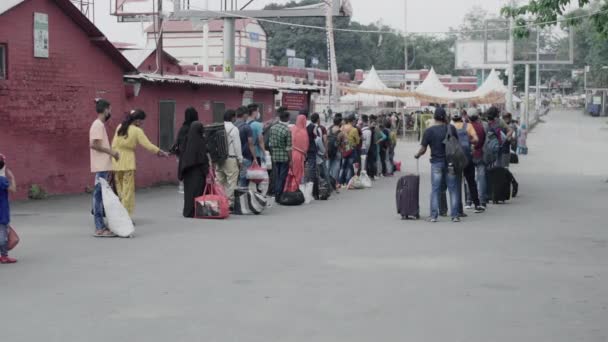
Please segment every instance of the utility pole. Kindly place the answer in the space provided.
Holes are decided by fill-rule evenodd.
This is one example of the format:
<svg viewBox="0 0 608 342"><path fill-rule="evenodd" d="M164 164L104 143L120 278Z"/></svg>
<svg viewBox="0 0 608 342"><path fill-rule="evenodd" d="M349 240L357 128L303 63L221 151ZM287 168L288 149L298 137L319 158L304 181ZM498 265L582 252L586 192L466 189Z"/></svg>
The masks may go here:
<svg viewBox="0 0 608 342"><path fill-rule="evenodd" d="M524 122L526 125L526 127L529 127L529 97L530 75L530 64L525 64L525 89L524 110Z"/></svg>
<svg viewBox="0 0 608 342"><path fill-rule="evenodd" d="M157 61L158 71L163 76L163 66L162 62L163 52L163 16L162 12L163 8L163 0L158 0L158 25L159 35L157 44L156 49L156 57Z"/></svg>
<svg viewBox="0 0 608 342"><path fill-rule="evenodd" d="M404 67L404 90L408 92L408 76L407 78L409 64L408 49L408 31L407 18L408 20L407 1L409 0L404 0L404 62L405 60ZM402 131L403 129L403 138L406 139L405 120L405 110L402 114L401 122L403 126ZM407 107L407 103L404 103L404 107ZM396 100L395 102L397 103L400 101Z"/></svg>
<svg viewBox="0 0 608 342"><path fill-rule="evenodd" d="M536 121L540 117L541 99L541 92L540 85L541 87L540 70L540 26L537 26L537 34L536 65L536 87L535 116ZM529 125L528 128L529 130Z"/></svg>
<svg viewBox="0 0 608 342"><path fill-rule="evenodd" d="M404 0L404 62L405 60L404 67L404 90L408 90L407 80L408 66L409 59L408 56L408 39L407 34L408 36L407 17L407 1L409 0Z"/></svg>
<svg viewBox="0 0 608 342"><path fill-rule="evenodd" d="M508 89L506 103L506 108L507 112L513 112L513 96L514 74L514 31L513 33L514 25L514 19L512 16L509 20L509 40L508 45L509 53L508 80ZM511 7L515 7L515 1L513 0L511 2Z"/></svg>
<svg viewBox="0 0 608 342"><path fill-rule="evenodd" d="M203 72L209 72L209 50L208 46L209 36L209 25L208 20L204 20L203 27ZM203 4L203 8L204 10L208 10L209 2L209 0L204 0Z"/></svg>

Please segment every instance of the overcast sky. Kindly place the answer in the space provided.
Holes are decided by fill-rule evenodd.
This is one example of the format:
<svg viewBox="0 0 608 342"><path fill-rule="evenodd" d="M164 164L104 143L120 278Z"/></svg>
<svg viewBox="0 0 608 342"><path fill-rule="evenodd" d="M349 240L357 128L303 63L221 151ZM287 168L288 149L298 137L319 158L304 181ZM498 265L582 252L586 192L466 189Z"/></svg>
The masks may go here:
<svg viewBox="0 0 608 342"><path fill-rule="evenodd" d="M451 27L455 27L460 24L465 13L474 6L479 6L497 14L501 6L505 4L508 0L408 0L408 31L413 32L446 31ZM404 25L404 0L350 0L353 8L353 19L365 24L375 22L380 19L386 24L401 30ZM141 32L141 24L120 24L116 22L116 18L109 15L109 0L96 0L96 23L112 41L131 42L143 43L143 36ZM271 2L284 3L288 0L254 0L250 8L260 8ZM219 9L220 0L208 0L212 9ZM191 0L192 6L202 6L203 0ZM239 4L243 4L247 0L238 0Z"/></svg>

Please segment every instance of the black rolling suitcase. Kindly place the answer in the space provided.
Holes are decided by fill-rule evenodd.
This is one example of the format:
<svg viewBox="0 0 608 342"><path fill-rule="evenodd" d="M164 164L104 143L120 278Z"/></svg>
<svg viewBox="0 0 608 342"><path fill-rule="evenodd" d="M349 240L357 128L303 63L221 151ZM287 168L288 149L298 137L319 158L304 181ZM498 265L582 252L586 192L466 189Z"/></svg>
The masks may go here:
<svg viewBox="0 0 608 342"><path fill-rule="evenodd" d="M420 179L418 161L417 162L417 174L407 174L398 180L396 188L396 200L397 212L401 215L402 219L408 219L412 218L419 219L420 217L419 197Z"/></svg>
<svg viewBox="0 0 608 342"><path fill-rule="evenodd" d="M511 199L511 188L513 177L509 170L505 168L501 167L494 167L496 168L489 169L486 174L487 176L487 180L489 196L490 200L492 200L494 204L503 203Z"/></svg>

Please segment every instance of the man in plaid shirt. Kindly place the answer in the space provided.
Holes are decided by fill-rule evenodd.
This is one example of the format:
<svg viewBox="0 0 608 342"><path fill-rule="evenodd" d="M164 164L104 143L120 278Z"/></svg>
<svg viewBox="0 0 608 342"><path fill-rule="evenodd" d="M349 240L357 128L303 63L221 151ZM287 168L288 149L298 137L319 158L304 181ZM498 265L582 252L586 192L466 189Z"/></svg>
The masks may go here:
<svg viewBox="0 0 608 342"><path fill-rule="evenodd" d="M269 138L272 161L273 161L273 171L275 179L274 183L275 187L274 191L275 197L278 199L283 192L285 183L291 163L292 143L291 131L289 130L288 124L290 117L290 113L286 111L280 113L280 122L274 125L270 129L270 134Z"/></svg>

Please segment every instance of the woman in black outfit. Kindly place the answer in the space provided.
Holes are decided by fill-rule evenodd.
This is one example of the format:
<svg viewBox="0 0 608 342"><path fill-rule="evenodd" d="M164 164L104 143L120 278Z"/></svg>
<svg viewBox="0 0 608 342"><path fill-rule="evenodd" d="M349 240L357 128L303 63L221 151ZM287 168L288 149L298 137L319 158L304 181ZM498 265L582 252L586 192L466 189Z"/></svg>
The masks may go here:
<svg viewBox="0 0 608 342"><path fill-rule="evenodd" d="M206 178L209 166L209 161L207 155L207 148L205 139L203 133L203 124L198 121L194 121L191 125L186 138L179 162L179 171L178 178L184 182L184 200L183 217L194 217L195 209L194 199L203 194L206 182Z"/></svg>
<svg viewBox="0 0 608 342"><path fill-rule="evenodd" d="M182 155L185 150L185 143L190 127L192 123L199 120L198 113L193 107L188 107L185 112L185 119L183 124L178 133L177 141L175 145L176 147L176 151L174 151L178 158Z"/></svg>

